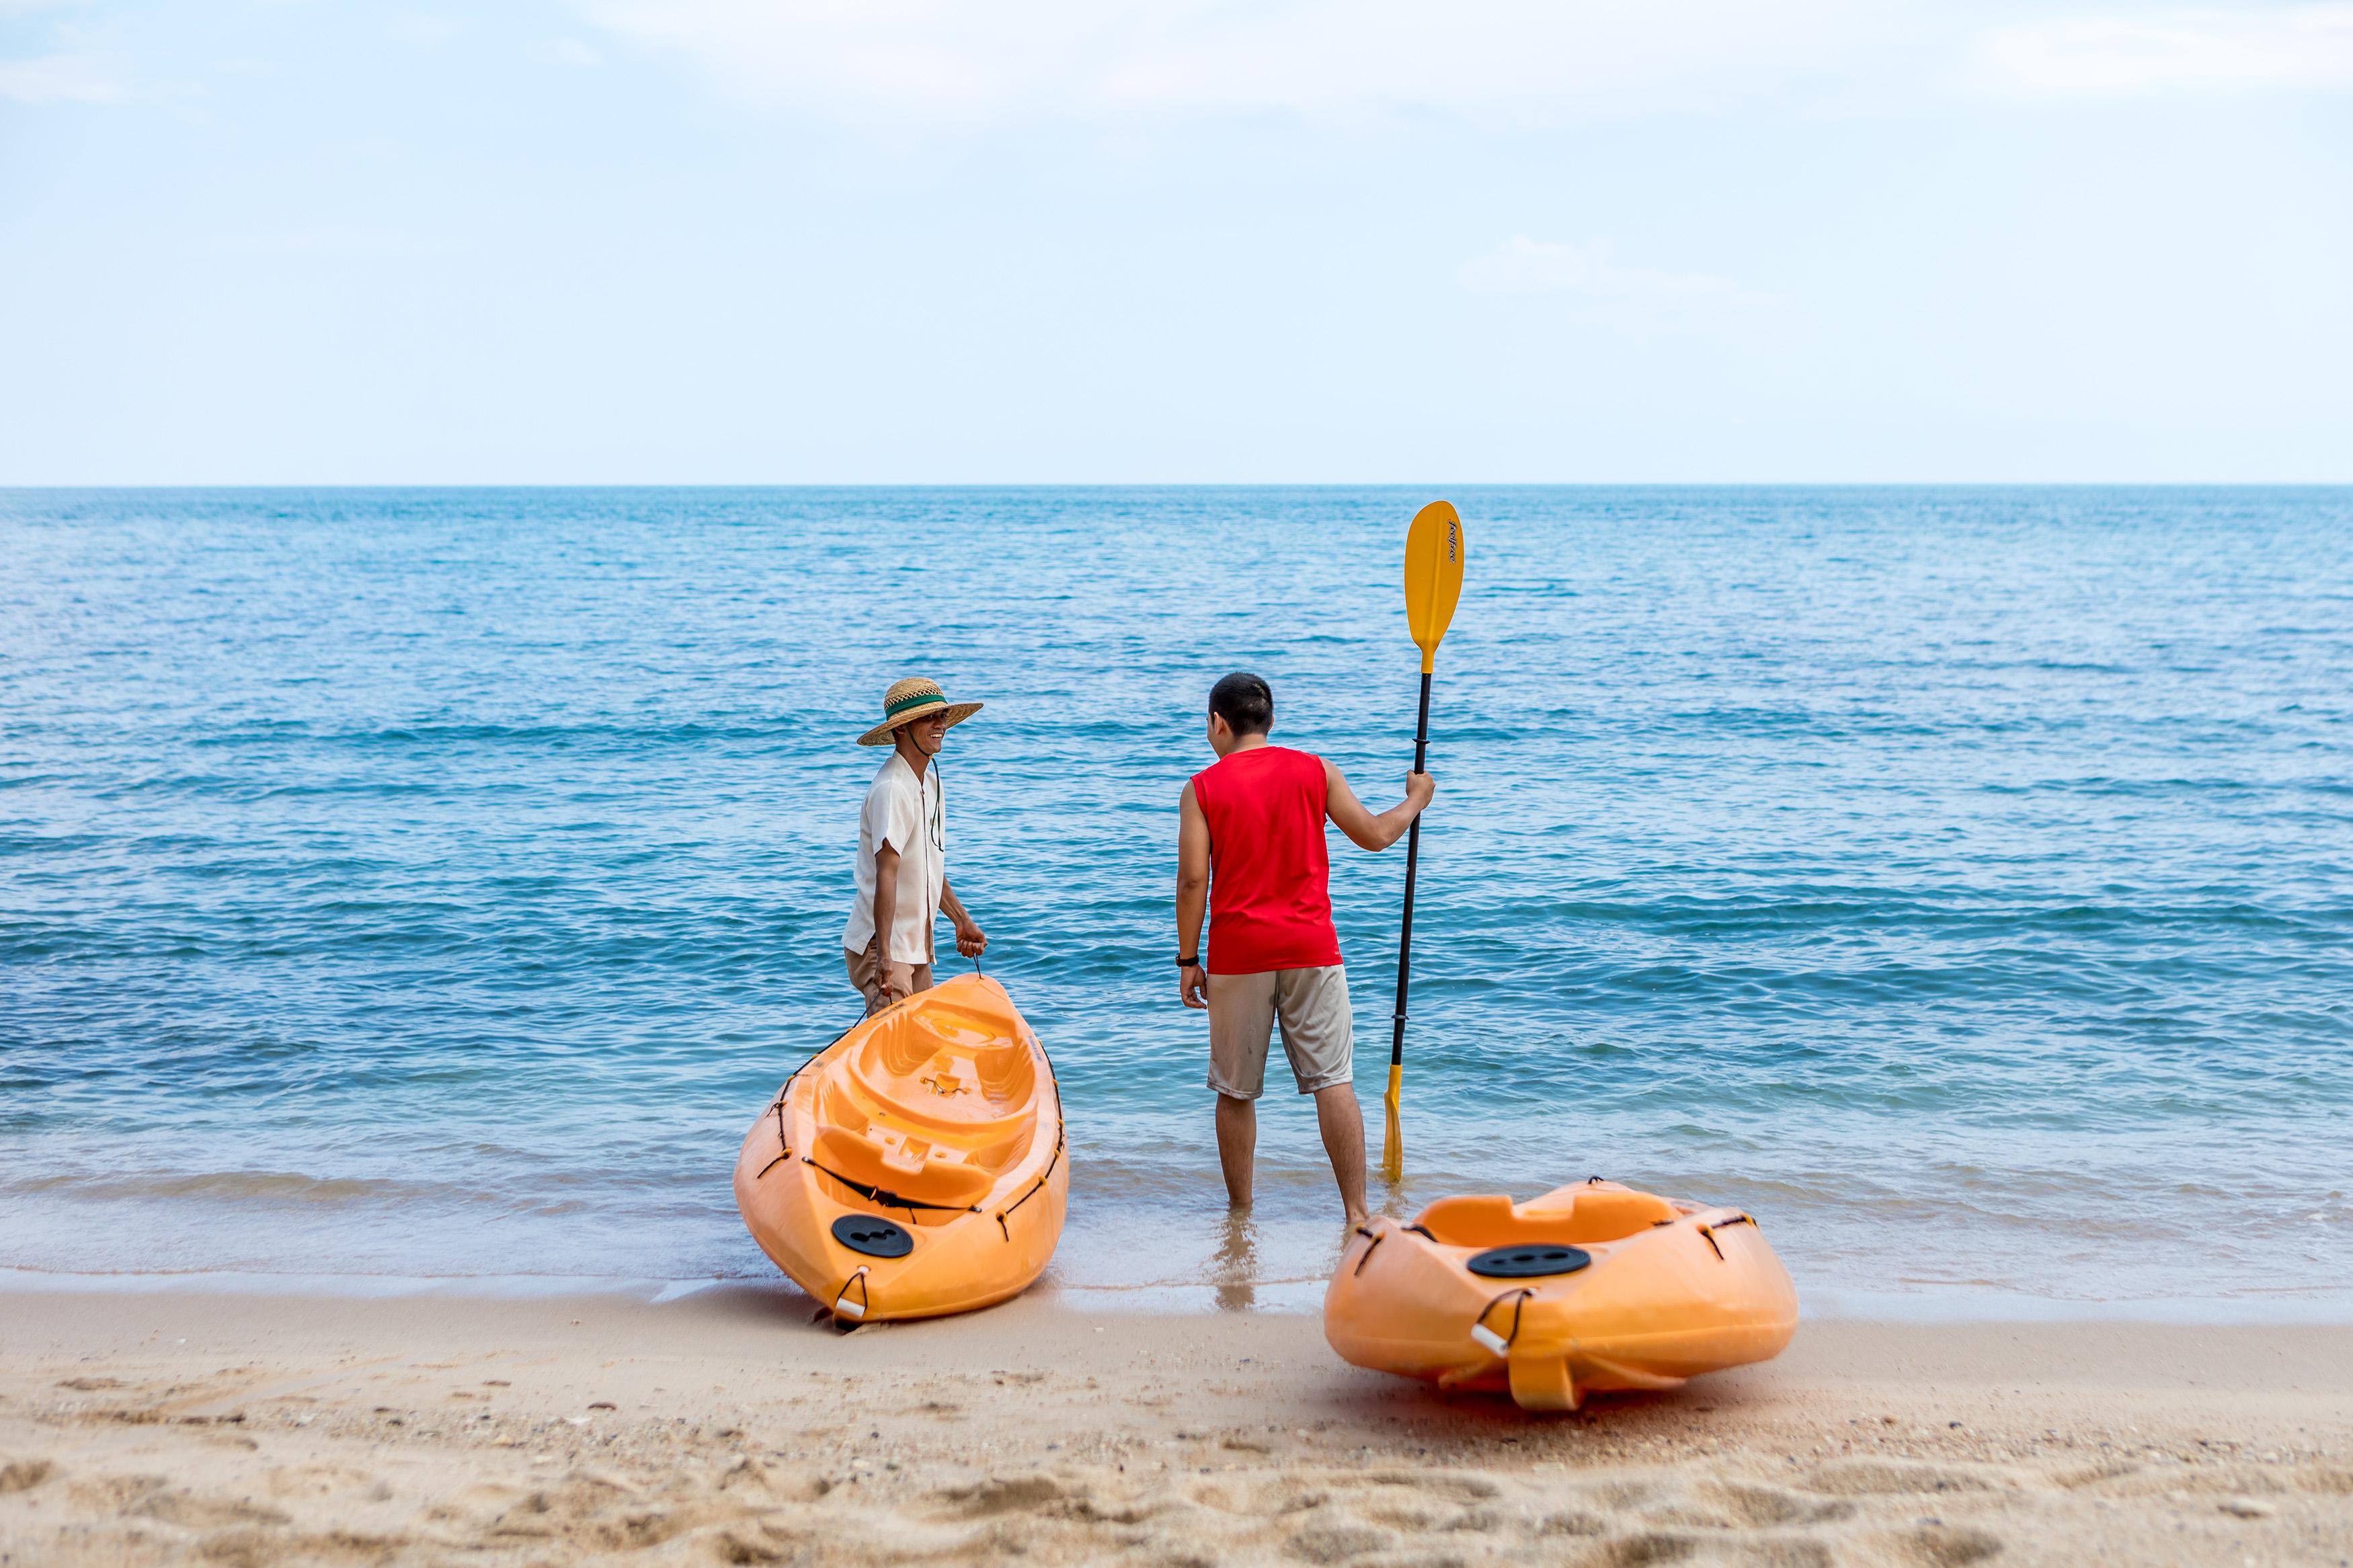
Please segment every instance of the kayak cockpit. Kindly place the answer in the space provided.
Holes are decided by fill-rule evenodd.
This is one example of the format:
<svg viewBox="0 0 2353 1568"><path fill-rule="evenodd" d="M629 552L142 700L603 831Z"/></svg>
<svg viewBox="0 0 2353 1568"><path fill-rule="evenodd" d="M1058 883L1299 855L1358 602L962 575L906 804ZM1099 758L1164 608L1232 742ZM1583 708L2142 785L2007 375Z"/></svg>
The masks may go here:
<svg viewBox="0 0 2353 1568"><path fill-rule="evenodd" d="M1589 1246L1620 1240L1677 1218L1681 1211L1665 1198L1613 1185L1593 1184L1550 1193L1523 1207L1504 1194L1458 1195L1437 1200L1425 1210L1417 1223L1434 1239L1447 1246L1482 1248L1525 1245Z"/></svg>

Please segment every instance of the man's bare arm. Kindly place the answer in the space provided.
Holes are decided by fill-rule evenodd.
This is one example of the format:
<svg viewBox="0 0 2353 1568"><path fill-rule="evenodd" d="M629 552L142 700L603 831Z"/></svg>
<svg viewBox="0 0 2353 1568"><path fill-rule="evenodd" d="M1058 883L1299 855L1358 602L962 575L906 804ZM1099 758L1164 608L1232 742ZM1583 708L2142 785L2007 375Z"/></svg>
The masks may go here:
<svg viewBox="0 0 2353 1568"><path fill-rule="evenodd" d="M886 840L875 851L876 879L873 906L878 982L887 1000L897 1000L912 992L913 977L906 965L895 963L891 951L891 934L895 918L896 892L900 855Z"/></svg>
<svg viewBox="0 0 2353 1568"><path fill-rule="evenodd" d="M1430 773L1409 773L1405 800L1384 812L1375 816L1357 798L1338 767L1326 759L1324 763L1327 792L1327 815L1343 834L1363 849L1377 852L1398 841L1434 795L1435 780Z"/></svg>
<svg viewBox="0 0 2353 1568"><path fill-rule="evenodd" d="M1210 837L1208 825L1189 782L1181 794L1178 869L1176 907L1179 955L1198 955L1210 877ZM1207 1008L1205 973L1198 964L1179 971L1181 1001L1188 1007Z"/></svg>
<svg viewBox="0 0 2353 1568"><path fill-rule="evenodd" d="M967 957L976 957L985 952L987 940L985 933L961 903L944 877L942 884L942 910L951 919L959 952Z"/></svg>
<svg viewBox="0 0 2353 1568"><path fill-rule="evenodd" d="M897 875L900 858L898 851L886 841L875 851L876 879L873 903L873 923L880 942L879 954L886 963L890 956L888 937L895 917Z"/></svg>

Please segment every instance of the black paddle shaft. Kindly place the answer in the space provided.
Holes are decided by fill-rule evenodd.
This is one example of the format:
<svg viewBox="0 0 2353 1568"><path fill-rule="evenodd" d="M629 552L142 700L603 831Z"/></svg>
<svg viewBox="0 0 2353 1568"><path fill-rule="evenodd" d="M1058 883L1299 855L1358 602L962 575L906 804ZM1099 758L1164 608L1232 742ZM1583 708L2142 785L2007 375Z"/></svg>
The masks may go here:
<svg viewBox="0 0 2353 1568"><path fill-rule="evenodd" d="M1418 815L1409 828L1396 1000L1393 1018L1392 1067L1401 1065L1407 1017L1411 936L1420 822ZM1419 773L1425 771L1432 673L1424 670L1421 677L1417 739L1413 772Z"/></svg>

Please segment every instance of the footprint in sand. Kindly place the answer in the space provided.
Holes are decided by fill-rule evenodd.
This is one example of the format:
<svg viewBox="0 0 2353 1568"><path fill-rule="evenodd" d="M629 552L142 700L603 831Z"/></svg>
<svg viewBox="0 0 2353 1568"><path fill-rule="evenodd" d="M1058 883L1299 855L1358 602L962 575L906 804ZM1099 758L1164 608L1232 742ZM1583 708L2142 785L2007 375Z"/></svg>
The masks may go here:
<svg viewBox="0 0 2353 1568"><path fill-rule="evenodd" d="M1395 1532L1351 1518L1335 1511L1324 1517L1309 1519L1293 1530L1283 1546L1285 1554L1299 1561L1314 1563L1338 1563L1395 1545L1398 1538Z"/></svg>
<svg viewBox="0 0 2353 1568"><path fill-rule="evenodd" d="M1737 1529L1825 1522L1852 1517L1854 1505L1845 1501L1825 1501L1763 1485L1726 1481L1703 1484L1694 1490L1694 1500L1724 1528Z"/></svg>
<svg viewBox="0 0 2353 1568"><path fill-rule="evenodd" d="M206 1498L182 1491L153 1493L122 1510L123 1515L147 1518L188 1529L210 1530L237 1525L284 1525L290 1522L290 1516L275 1509L245 1500Z"/></svg>
<svg viewBox="0 0 2353 1568"><path fill-rule="evenodd" d="M1007 1478L993 1478L968 1487L948 1489L944 1495L956 1506L955 1512L965 1518L988 1518L1013 1512L1036 1510L1064 1497L1064 1489L1052 1478L1041 1474Z"/></svg>
<svg viewBox="0 0 2353 1568"><path fill-rule="evenodd" d="M821 1531L767 1519L722 1531L712 1542L712 1551L721 1563L738 1565L781 1563L803 1559L814 1552L822 1551L828 1537Z"/></svg>
<svg viewBox="0 0 2353 1568"><path fill-rule="evenodd" d="M1661 1496L1662 1489L1658 1483L1645 1480L1608 1480L1582 1489L1594 1505L1609 1512L1640 1510Z"/></svg>
<svg viewBox="0 0 2353 1568"><path fill-rule="evenodd" d="M1202 1482L1189 1488L1190 1500L1203 1508L1236 1517L1269 1518L1312 1510L1327 1500L1324 1486L1298 1478L1278 1477L1261 1481L1230 1479Z"/></svg>
<svg viewBox="0 0 2353 1568"><path fill-rule="evenodd" d="M121 1512L148 1495L161 1490L167 1483L167 1478L154 1475L132 1475L95 1478L77 1483L70 1489L69 1495L76 1506L93 1511Z"/></svg>
<svg viewBox="0 0 2353 1568"><path fill-rule="evenodd" d="M1810 1540L1769 1541L1750 1546L1739 1559L1745 1568L1832 1568L1834 1560L1828 1545Z"/></svg>
<svg viewBox="0 0 2353 1568"><path fill-rule="evenodd" d="M1361 1478L1367 1483L1378 1486L1411 1488L1465 1502L1491 1500L1502 1495L1503 1488L1494 1479L1473 1471L1427 1471L1386 1470L1370 1472Z"/></svg>
<svg viewBox="0 0 2353 1568"><path fill-rule="evenodd" d="M814 1502L825 1497L834 1487L833 1481L820 1473L786 1469L766 1466L746 1456L726 1470L716 1483L722 1492L749 1489L781 1501L802 1503Z"/></svg>
<svg viewBox="0 0 2353 1568"><path fill-rule="evenodd" d="M1374 1523L1409 1533L1426 1532L1437 1530L1446 1516L1442 1506L1426 1503L1417 1498L1398 1500L1377 1502L1364 1510L1364 1517Z"/></svg>
<svg viewBox="0 0 2353 1568"><path fill-rule="evenodd" d="M1898 1538L1899 1560L1920 1564L1925 1568L1963 1568L1993 1557L2004 1549L2000 1538L1976 1528L1928 1525Z"/></svg>
<svg viewBox="0 0 2353 1568"><path fill-rule="evenodd" d="M1609 1526L1600 1516L1579 1510L1561 1510L1549 1512L1540 1517L1534 1527L1538 1536L1596 1537L1607 1534Z"/></svg>
<svg viewBox="0 0 2353 1568"><path fill-rule="evenodd" d="M2056 1485L2064 1489L2074 1490L2099 1485L2139 1473L2142 1468L2138 1463L2123 1460L2110 1460L2055 1474L2052 1479Z"/></svg>
<svg viewBox="0 0 2353 1568"><path fill-rule="evenodd" d="M1085 1523L1126 1526L1141 1524L1172 1511L1170 1502L1165 1499L1145 1499L1124 1502L1108 1502L1091 1497L1082 1496L1073 1500L1071 1516Z"/></svg>
<svg viewBox="0 0 2353 1568"><path fill-rule="evenodd" d="M1683 1562L1695 1553L1702 1543L1694 1537L1661 1532L1644 1532L1604 1543L1590 1560L1598 1568L1649 1568L1652 1565Z"/></svg>
<svg viewBox="0 0 2353 1568"><path fill-rule="evenodd" d="M2301 1489L2322 1495L2353 1495L2353 1469L2325 1466L2312 1466L2299 1472L2295 1480Z"/></svg>
<svg viewBox="0 0 2353 1568"><path fill-rule="evenodd" d="M0 1496L28 1490L44 1483L56 1473L56 1465L47 1458L37 1458L0 1462Z"/></svg>
<svg viewBox="0 0 2353 1568"><path fill-rule="evenodd" d="M1857 1459L1828 1463L1813 1470L1804 1484L1813 1491L1842 1496L1897 1495L1988 1490L2010 1484L2006 1478L1935 1464L1886 1459Z"/></svg>
<svg viewBox="0 0 2353 1568"><path fill-rule="evenodd" d="M264 1483L272 1497L282 1499L323 1498L364 1489L381 1485L371 1473L344 1466L322 1461L274 1468L265 1475Z"/></svg>

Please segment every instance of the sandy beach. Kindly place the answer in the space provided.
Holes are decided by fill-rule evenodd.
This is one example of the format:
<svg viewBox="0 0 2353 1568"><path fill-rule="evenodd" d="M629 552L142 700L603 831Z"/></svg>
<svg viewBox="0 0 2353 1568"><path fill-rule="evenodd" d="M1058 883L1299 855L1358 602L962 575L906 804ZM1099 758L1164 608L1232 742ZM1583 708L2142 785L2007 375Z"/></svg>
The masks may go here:
<svg viewBox="0 0 2353 1568"><path fill-rule="evenodd" d="M2336 1328L2066 1323L1947 1326L1811 1321L1782 1360L1664 1394L1604 1397L1574 1417L1532 1417L1489 1398L1448 1396L1340 1364L1309 1315L1113 1316L1034 1298L971 1318L836 1333L789 1289L730 1288L654 1305L627 1297L319 1299L205 1293L16 1293L0 1300L0 1563L1095 1563L1962 1564L1967 1563L2342 1563L2353 1558L2353 1333Z"/></svg>

